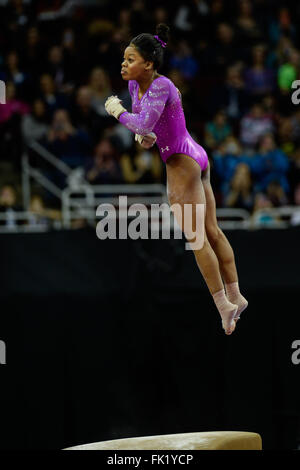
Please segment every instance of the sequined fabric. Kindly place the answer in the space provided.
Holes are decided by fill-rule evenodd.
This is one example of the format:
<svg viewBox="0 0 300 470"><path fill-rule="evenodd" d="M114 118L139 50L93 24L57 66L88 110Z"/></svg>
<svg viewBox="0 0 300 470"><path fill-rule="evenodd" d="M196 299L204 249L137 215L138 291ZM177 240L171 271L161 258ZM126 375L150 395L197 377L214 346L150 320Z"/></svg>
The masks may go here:
<svg viewBox="0 0 300 470"><path fill-rule="evenodd" d="M130 130L136 134L145 135L151 132L155 133L157 137L156 145L158 146L161 158L165 162L169 156L175 153L182 153L191 157L199 164L203 171L207 166L208 162L206 151L199 144L195 142L187 131L184 113L179 92L171 80L164 76L155 79L141 99L138 98L139 84L134 80L129 81L128 86L132 101L132 113L125 112L120 116L119 121Z"/></svg>

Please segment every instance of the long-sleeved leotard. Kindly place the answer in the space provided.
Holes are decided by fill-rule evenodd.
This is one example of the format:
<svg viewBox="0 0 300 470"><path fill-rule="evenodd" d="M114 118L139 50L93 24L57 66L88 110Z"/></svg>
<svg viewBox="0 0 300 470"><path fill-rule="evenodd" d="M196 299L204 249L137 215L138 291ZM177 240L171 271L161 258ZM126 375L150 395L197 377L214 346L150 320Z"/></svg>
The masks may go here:
<svg viewBox="0 0 300 470"><path fill-rule="evenodd" d="M132 113L125 112L119 117L119 121L130 130L137 134L145 135L151 132L155 133L157 137L156 143L162 159L165 163L169 156L177 153L181 153L191 157L199 164L202 170L206 169L208 162L208 158L206 152L203 147L194 141L186 129L186 124L180 96L177 89L170 79L164 76L160 76L153 81L148 89L140 100L138 96L139 86L135 80L128 81L128 86L132 101Z"/></svg>

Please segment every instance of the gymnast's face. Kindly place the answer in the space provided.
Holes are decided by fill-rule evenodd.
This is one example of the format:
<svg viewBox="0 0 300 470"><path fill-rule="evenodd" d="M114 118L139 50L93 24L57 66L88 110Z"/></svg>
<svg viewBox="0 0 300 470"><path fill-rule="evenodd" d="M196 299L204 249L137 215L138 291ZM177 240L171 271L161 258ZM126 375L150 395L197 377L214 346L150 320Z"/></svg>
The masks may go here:
<svg viewBox="0 0 300 470"><path fill-rule="evenodd" d="M132 45L129 45L125 50L124 55L124 59L122 63L121 75L124 80L137 80L141 79L146 78L148 74L153 72L153 62L147 61L143 58L136 48Z"/></svg>

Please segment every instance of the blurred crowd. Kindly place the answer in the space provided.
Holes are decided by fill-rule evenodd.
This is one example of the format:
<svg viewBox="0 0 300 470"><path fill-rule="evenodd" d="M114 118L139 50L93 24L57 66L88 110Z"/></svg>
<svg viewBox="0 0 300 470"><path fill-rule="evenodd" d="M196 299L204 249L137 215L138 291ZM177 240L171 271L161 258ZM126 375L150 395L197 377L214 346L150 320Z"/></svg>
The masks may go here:
<svg viewBox="0 0 300 470"><path fill-rule="evenodd" d="M131 104L126 82L119 75L124 50L132 37L142 32L154 33L156 24L164 22L170 26L171 33L161 74L167 75L181 91L188 131L207 151L210 159L212 182L218 207L243 208L252 213L261 208L300 204L300 108L292 97L296 80L300 80L300 38L299 34L300 4L294 1L268 0L175 0L170 4L154 0L130 0L73 2L58 0L0 0L0 79L6 83L6 104L0 104L0 211L8 209L1 199L11 200L15 209L21 205L19 198L24 149L30 154L32 163L60 188L66 186L65 178L45 165L29 146L36 141L71 168L81 167L89 184L126 183L165 183L165 170L156 148L146 151L134 141L134 135L105 112L104 104L108 96L116 94L123 100L123 104L130 112ZM43 213L48 194L37 188L32 203Z"/></svg>

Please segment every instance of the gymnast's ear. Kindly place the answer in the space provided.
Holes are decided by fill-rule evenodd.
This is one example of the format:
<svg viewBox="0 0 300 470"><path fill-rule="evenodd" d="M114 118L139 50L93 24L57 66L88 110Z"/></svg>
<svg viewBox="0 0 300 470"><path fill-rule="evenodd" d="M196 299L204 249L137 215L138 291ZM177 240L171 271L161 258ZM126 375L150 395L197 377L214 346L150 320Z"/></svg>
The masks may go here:
<svg viewBox="0 0 300 470"><path fill-rule="evenodd" d="M153 62L151 61L146 61L145 64L145 70L151 70L152 67L153 69Z"/></svg>

